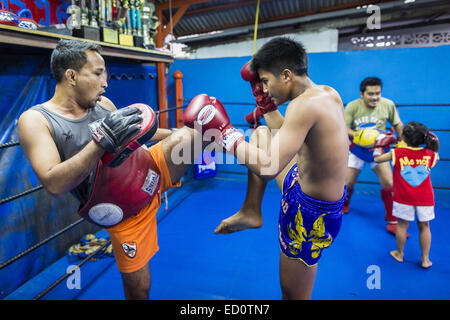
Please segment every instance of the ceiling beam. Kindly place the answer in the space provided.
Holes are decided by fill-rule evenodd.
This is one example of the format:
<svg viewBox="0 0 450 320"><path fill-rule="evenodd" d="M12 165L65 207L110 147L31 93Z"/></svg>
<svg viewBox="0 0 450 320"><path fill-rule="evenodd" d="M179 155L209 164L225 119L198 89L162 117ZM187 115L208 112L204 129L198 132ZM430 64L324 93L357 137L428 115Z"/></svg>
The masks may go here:
<svg viewBox="0 0 450 320"><path fill-rule="evenodd" d="M170 3L169 1L162 3L155 3L155 6L157 10L166 10L170 9L170 7L174 8L178 8L187 5L199 4L202 3L208 2L211 0L175 0Z"/></svg>
<svg viewBox="0 0 450 320"><path fill-rule="evenodd" d="M186 4L187 5L180 6L175 14L172 18L172 30L184 14L188 8L190 6ZM170 20L164 27L161 35L162 39L166 39L165 38L169 33L171 31Z"/></svg>
<svg viewBox="0 0 450 320"><path fill-rule="evenodd" d="M208 13L211 12L224 10L231 9L238 7L241 7L253 4L256 4L258 0L241 0L243 1L234 2L226 4L222 4L220 5L203 8L191 10L186 13L185 16ZM260 3L272 1L274 0L260 0Z"/></svg>

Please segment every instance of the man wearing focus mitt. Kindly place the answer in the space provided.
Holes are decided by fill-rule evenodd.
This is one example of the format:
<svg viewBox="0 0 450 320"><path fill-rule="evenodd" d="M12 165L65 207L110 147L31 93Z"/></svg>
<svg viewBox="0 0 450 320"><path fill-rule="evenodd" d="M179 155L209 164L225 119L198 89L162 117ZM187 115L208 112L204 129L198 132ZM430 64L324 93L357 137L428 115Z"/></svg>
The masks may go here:
<svg viewBox="0 0 450 320"><path fill-rule="evenodd" d="M117 110L111 100L103 96L107 87L105 72L105 63L101 55L101 47L95 44L73 40L60 40L51 56L51 67L56 83L54 96L48 101L32 107L21 115L18 125L20 143L35 173L46 190L55 197L71 193L80 201L79 214L88 221L106 229L110 236L117 266L122 276L125 298L130 299L148 299L150 284L149 261L158 250L156 215L161 203L161 194L173 187L181 185L179 181L198 154L193 147L195 130L185 127L172 134L171 130L159 129L155 113L149 106L139 103ZM171 151L176 145L182 148L191 148L192 160L176 165L171 158ZM151 140L163 140L147 149L144 144Z"/></svg>
<svg viewBox="0 0 450 320"><path fill-rule="evenodd" d="M397 219L392 215L393 201L393 190L392 171L388 162L382 163L375 163L373 157L373 152L377 137L378 137L377 147L389 148L393 141L391 133L386 132L386 125L388 121L391 124L397 135L401 140L403 126L398 113L394 104L391 100L381 97L382 83L380 79L374 77L370 77L363 80L360 85L360 98L349 103L345 109L345 120L348 130L350 142L348 169L346 179L346 184L348 189L347 197L343 209L343 213L349 213L350 201L356 181L365 164L368 163L377 176L382 187L381 192L381 198L383 202L385 210L385 220L387 220L387 230L395 235Z"/></svg>

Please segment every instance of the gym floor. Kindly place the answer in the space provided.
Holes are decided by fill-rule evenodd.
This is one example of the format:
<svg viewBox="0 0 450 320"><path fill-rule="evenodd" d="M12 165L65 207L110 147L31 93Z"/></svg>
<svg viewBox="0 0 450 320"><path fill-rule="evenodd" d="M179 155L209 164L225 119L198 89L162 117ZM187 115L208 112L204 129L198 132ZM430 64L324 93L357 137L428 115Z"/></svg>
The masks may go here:
<svg viewBox="0 0 450 320"><path fill-rule="evenodd" d="M277 300L281 298L278 273L279 251L277 227L280 193L274 181L269 182L263 201L263 213L264 225L259 229L254 229L227 235L216 235L213 231L222 220L238 211L245 197L247 175L220 173L216 177L205 180L190 180L170 196L167 211L162 207L159 213L158 233L160 250L151 261L152 282L149 298L155 300ZM429 269L420 268L420 247L416 222L411 224L408 231L410 235L405 248L405 262L399 263L390 256L389 251L396 249L395 237L385 230L384 212L378 185L358 184L353 197L350 213L344 216L341 231L331 248L325 250L320 261L312 298L316 300L415 300L420 299L445 300L450 298L450 256L446 226L450 225L450 211L449 190L435 190L436 200L436 218L431 223L432 240L430 258L434 265ZM68 289L66 279L43 296L42 300L124 300L121 278L113 258L107 257L94 261L90 261L80 267L81 289ZM62 276L70 264L66 255L8 296L6 300L31 300ZM101 231L95 236L103 238L107 237L106 231Z"/></svg>

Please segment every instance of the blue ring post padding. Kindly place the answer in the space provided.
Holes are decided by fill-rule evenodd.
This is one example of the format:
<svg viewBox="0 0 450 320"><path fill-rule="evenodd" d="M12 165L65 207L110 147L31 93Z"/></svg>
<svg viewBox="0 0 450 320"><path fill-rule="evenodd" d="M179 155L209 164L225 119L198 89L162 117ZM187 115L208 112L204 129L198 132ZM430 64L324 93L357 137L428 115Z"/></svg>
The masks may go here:
<svg viewBox="0 0 450 320"><path fill-rule="evenodd" d="M216 176L217 172L217 168L214 154L204 151L199 158L198 158L194 167L194 175L195 179L203 179L212 177Z"/></svg>

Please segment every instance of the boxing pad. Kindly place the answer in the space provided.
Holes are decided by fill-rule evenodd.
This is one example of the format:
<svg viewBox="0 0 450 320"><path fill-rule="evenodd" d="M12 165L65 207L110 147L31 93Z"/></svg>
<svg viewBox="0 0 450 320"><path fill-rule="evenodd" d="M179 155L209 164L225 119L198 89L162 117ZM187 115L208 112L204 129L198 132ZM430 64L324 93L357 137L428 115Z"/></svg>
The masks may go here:
<svg viewBox="0 0 450 320"><path fill-rule="evenodd" d="M149 151L139 147L135 152L133 152L123 164L117 167L106 166L102 161L98 161L94 183L88 199L87 203L80 207L78 214L87 220L100 226L106 228L116 225L124 220L137 214L158 195L161 181L160 176L160 171Z"/></svg>
<svg viewBox="0 0 450 320"><path fill-rule="evenodd" d="M89 125L95 141L99 143L106 151L102 158L103 164L113 167L121 165L128 156L151 138L155 133L158 127L158 121L152 108L144 104L138 103L116 111L118 115L109 118L101 119ZM104 141L102 146L102 139Z"/></svg>
<svg viewBox="0 0 450 320"><path fill-rule="evenodd" d="M382 132L376 129L364 129L362 130L357 130L353 138L353 143L358 146L365 148L373 148L374 146L376 137Z"/></svg>

